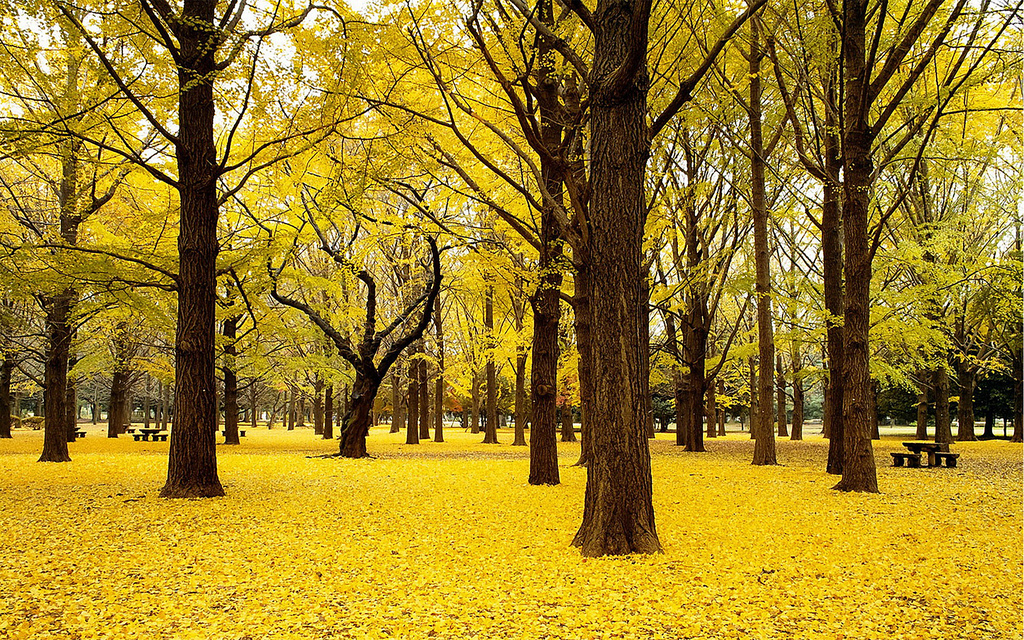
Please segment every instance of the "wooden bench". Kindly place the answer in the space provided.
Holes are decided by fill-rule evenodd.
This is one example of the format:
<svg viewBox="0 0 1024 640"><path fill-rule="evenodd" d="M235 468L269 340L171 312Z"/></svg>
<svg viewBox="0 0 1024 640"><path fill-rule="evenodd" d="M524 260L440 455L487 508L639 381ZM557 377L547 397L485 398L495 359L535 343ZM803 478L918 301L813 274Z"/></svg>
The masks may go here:
<svg viewBox="0 0 1024 640"><path fill-rule="evenodd" d="M942 466L943 460L945 460L945 466L949 468L955 468L957 465L957 458L961 455L958 453L940 452L936 452L931 455L935 458L934 466Z"/></svg>
<svg viewBox="0 0 1024 640"><path fill-rule="evenodd" d="M238 433L239 437L245 437L246 435L246 431L244 430L239 430ZM227 433L226 431L222 431L222 435L226 437Z"/></svg>
<svg viewBox="0 0 1024 640"><path fill-rule="evenodd" d="M86 431L84 430L76 430L76 437L81 438L87 437L86 436Z"/></svg>
<svg viewBox="0 0 1024 640"><path fill-rule="evenodd" d="M160 440L161 441L167 441L168 439L168 434L164 433L166 434L155 434L153 435L154 441Z"/></svg>
<svg viewBox="0 0 1024 640"><path fill-rule="evenodd" d="M895 452L891 453L893 460L893 466L898 467L902 467L906 461L908 467L915 468L921 467L921 453Z"/></svg>
<svg viewBox="0 0 1024 640"><path fill-rule="evenodd" d="M146 440L148 441L148 437L144 434L140 433L132 433L133 437L135 441Z"/></svg>

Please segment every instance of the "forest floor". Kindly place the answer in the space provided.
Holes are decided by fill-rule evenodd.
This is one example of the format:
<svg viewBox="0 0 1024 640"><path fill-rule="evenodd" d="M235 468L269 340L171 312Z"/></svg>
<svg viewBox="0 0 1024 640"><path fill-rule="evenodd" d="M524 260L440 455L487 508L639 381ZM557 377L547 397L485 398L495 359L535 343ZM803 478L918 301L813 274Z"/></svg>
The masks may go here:
<svg viewBox="0 0 1024 640"><path fill-rule="evenodd" d="M376 459L350 460L308 457L335 451L336 442L316 439L310 430L250 430L240 446L218 446L219 470L227 497L202 500L165 500L157 497L166 473L167 444L108 438L90 425L88 437L70 445L73 463L38 463L42 433L19 430L0 444L0 638L256 640L266 638L886 638L1020 639L1022 632L1022 447L1005 441L956 443L960 467L927 469L893 468L890 455L904 437L874 443L881 495L842 494L831 490L837 479L824 473L827 442L815 435L802 442L778 440L779 467L752 467L752 442L745 433L707 441L708 454L681 453L665 433L652 444L656 520L664 554L584 560L570 544L580 520L587 471L575 466L579 444L559 444L561 485L528 486L528 449L510 446L512 432L501 430L499 445L479 445L480 436L449 428L445 442L404 446L404 436L375 427L367 446Z"/></svg>

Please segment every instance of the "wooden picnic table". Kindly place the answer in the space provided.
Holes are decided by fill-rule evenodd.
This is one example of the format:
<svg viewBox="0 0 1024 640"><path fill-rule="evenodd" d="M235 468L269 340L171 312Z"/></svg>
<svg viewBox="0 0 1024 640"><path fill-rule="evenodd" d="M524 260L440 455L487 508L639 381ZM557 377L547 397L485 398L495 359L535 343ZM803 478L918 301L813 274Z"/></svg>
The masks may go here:
<svg viewBox="0 0 1024 640"><path fill-rule="evenodd" d="M135 441L143 440L144 441L148 441L152 437L153 441L167 441L168 437L168 432L164 430L151 428L138 428L136 433L132 434Z"/></svg>
<svg viewBox="0 0 1024 640"><path fill-rule="evenodd" d="M960 453L950 453L948 443L914 441L901 443L912 453L892 453L894 460L894 466L902 466L905 460L910 467L921 467L921 452L927 453L928 467L942 466L944 460L947 467L955 467Z"/></svg>

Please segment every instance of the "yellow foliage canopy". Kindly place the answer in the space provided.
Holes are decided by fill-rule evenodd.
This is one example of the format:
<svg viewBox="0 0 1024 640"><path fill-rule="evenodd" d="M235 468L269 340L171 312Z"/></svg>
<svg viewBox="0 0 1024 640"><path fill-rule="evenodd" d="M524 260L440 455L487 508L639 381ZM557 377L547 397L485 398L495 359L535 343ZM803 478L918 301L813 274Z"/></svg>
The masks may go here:
<svg viewBox="0 0 1024 640"><path fill-rule="evenodd" d="M404 435L373 429L369 444L375 460L324 460L305 456L335 451L334 442L312 441L309 431L250 431L240 447L220 448L220 471L228 497L198 501L167 501L156 497L163 480L167 445L90 437L71 445L74 463L36 464L40 434L20 432L0 445L0 473L6 479L0 501L0 638L141 638L568 638L1021 638L1022 481L1020 447L1003 442L957 443L961 466L956 469L908 469L883 466L900 443L887 440L876 446L883 495L845 494L829 490L836 479L823 473L826 446L821 439L778 443L785 467L751 467L746 434L716 440L707 455L682 454L665 439L652 443L656 512L665 554L585 560L568 544L579 522L586 471L564 466L559 487L527 485L528 452L521 448L477 444L481 436L450 430L445 444L402 445ZM561 444L561 460L576 460L579 444Z"/></svg>

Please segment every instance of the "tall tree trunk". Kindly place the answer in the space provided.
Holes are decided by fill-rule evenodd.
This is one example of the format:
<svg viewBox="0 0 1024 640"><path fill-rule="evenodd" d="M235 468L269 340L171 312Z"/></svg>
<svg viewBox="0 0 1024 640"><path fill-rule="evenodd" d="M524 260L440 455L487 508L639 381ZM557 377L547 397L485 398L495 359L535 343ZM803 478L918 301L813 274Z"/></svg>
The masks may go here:
<svg viewBox="0 0 1024 640"><path fill-rule="evenodd" d="M873 165L871 151L874 135L867 121L870 71L866 63L865 31L868 4L866 0L847 0L842 7L844 17L843 52L845 74L843 144L843 206L845 294L843 337L844 341L843 392L843 427L844 449L842 478L835 488L844 491L878 493L877 475L871 439L870 397L871 391L869 338L871 266L871 251L868 235L868 216L871 194Z"/></svg>
<svg viewBox="0 0 1024 640"><path fill-rule="evenodd" d="M779 438L789 436L787 428L786 389L786 383L781 352L776 355L776 378L777 382L776 391L776 419Z"/></svg>
<svg viewBox="0 0 1024 640"><path fill-rule="evenodd" d="M226 339L224 350L224 365L222 369L224 389L224 445L240 445L237 376L235 369L235 359L237 355L237 348L236 344L238 316L233 316L224 320L222 328L223 335Z"/></svg>
<svg viewBox="0 0 1024 640"><path fill-rule="evenodd" d="M824 136L825 170L827 180L823 185L821 236L824 305L826 310L826 353L828 364L823 422L829 442L829 447L826 470L828 474L841 475L843 470L844 445L843 406L843 391L844 345L842 321L844 310L842 227L842 212L840 198L842 186L839 181L841 167L840 146L835 109L826 109L826 131ZM830 79L825 89L831 105L836 103L836 90Z"/></svg>
<svg viewBox="0 0 1024 640"><path fill-rule="evenodd" d="M790 439L798 441L803 439L804 409L805 395L803 381L799 374L798 363L793 361L794 377L792 385L793 395L793 406L791 436Z"/></svg>
<svg viewBox="0 0 1024 640"><path fill-rule="evenodd" d="M574 419L572 407L571 403L566 403L562 409L560 441L565 442L577 442L574 426Z"/></svg>
<svg viewBox="0 0 1024 640"><path fill-rule="evenodd" d="M1024 435L1024 404L1024 350L1018 346L1012 353L1012 360L1014 387L1013 428L1013 434L1011 438L1011 442L1021 442ZM1005 430L1005 420L1004 422L1004 432Z"/></svg>
<svg viewBox="0 0 1024 640"><path fill-rule="evenodd" d="M472 371L471 392L470 425L472 434L478 434L480 431L480 373L476 370Z"/></svg>
<svg viewBox="0 0 1024 640"><path fill-rule="evenodd" d="M924 370L917 371L918 387L918 391L916 407L916 428L915 439L920 440L927 440L928 436L927 427L929 412L928 393L930 384L928 372Z"/></svg>
<svg viewBox="0 0 1024 640"><path fill-rule="evenodd" d="M313 400L313 409L314 435L318 435L322 436L324 428L324 414L323 395L324 383L318 375L314 381Z"/></svg>
<svg viewBox="0 0 1024 640"><path fill-rule="evenodd" d="M424 356L419 363L419 410L418 414L419 420L419 440L430 440L430 425L432 416L430 410L430 390L428 366L427 360ZM425 346L421 346L420 351L425 354Z"/></svg>
<svg viewBox="0 0 1024 640"><path fill-rule="evenodd" d="M334 388L332 384L328 384L325 389L324 394L324 408L325 408L322 438L330 440L334 439L335 401L333 390Z"/></svg>
<svg viewBox="0 0 1024 640"><path fill-rule="evenodd" d="M0 438L12 438L12 421L11 390L12 376L15 364L14 355L6 350L0 353L3 358L0 362Z"/></svg>
<svg viewBox="0 0 1024 640"><path fill-rule="evenodd" d="M514 420L515 434L512 446L527 446L525 431L527 421L526 412L526 396L527 392L526 383L526 373L527 355L525 347L519 346L517 350L515 368L516 372Z"/></svg>
<svg viewBox="0 0 1024 640"><path fill-rule="evenodd" d="M588 290L592 339L588 358L593 387L593 415L601 418L590 424L584 441L590 443L590 456L582 522L573 542L587 557L661 551L654 518L650 455L642 397L648 390L642 372L639 322L643 288L642 243L647 210L644 195L645 169L649 154L646 100L648 81L646 65L647 28L650 6L647 2L599 0L594 16L595 40L591 80L591 186Z"/></svg>
<svg viewBox="0 0 1024 640"><path fill-rule="evenodd" d="M150 428L151 422L151 377L147 374L145 374L145 378L143 404L143 409L144 417L143 424L144 428Z"/></svg>
<svg viewBox="0 0 1024 640"><path fill-rule="evenodd" d="M753 465L777 465L772 405L773 401L773 373L775 357L771 302L770 252L768 238L768 216L765 192L765 160L763 142L761 110L761 61L764 55L760 42L760 22L756 18L751 21L751 50L749 62L750 78L750 92L749 113L751 136L751 205L754 233L757 325L758 329L758 402L759 410L751 426L755 441Z"/></svg>
<svg viewBox="0 0 1024 640"><path fill-rule="evenodd" d="M493 287L488 286L485 295L484 321L487 339L486 384L487 389L486 402L486 418L484 443L498 444L497 431L498 424L497 405L497 382L494 350L496 346L493 319Z"/></svg>
<svg viewBox="0 0 1024 640"><path fill-rule="evenodd" d="M160 497L209 497L225 495L217 471L215 431L218 413L215 395L215 328L216 266L218 251L217 226L219 211L217 192L218 163L214 127L215 110L212 83L217 74L213 41L221 32L214 23L216 3L185 0L176 32L179 48L177 63L179 87L177 162L180 219L178 239L179 268L175 358L174 428L170 434L167 479Z"/></svg>
<svg viewBox="0 0 1024 640"><path fill-rule="evenodd" d="M957 441L973 441L977 440L974 429L975 416L974 412L973 397L977 382L976 370L966 362L958 361L957 369L958 383L960 389L957 409L958 417Z"/></svg>
<svg viewBox="0 0 1024 640"><path fill-rule="evenodd" d="M580 414L581 426L580 430L581 450L580 456L574 466L588 467L592 458L590 428L594 411L594 389L591 371L592 353L592 343L591 318L589 291L590 286L589 267L582 261L574 265L576 270L576 292L573 300L574 322L579 358L577 369L580 387Z"/></svg>
<svg viewBox="0 0 1024 640"><path fill-rule="evenodd" d="M420 409L419 402L420 397L419 388L419 359L415 358L415 352L409 360L408 370L407 409L406 440L406 444L419 444L419 413Z"/></svg>
<svg viewBox="0 0 1024 640"><path fill-rule="evenodd" d="M445 382L444 378L445 368L444 338L442 327L441 299L439 294L435 299L435 305L433 318L435 329L437 353L437 369L434 393L435 398L434 409L434 442L444 442L444 396Z"/></svg>
<svg viewBox="0 0 1024 640"><path fill-rule="evenodd" d="M949 392L949 377L944 365L940 364L932 374L935 403L936 426L935 431L935 442L942 443L949 443L953 442L950 419Z"/></svg>

